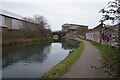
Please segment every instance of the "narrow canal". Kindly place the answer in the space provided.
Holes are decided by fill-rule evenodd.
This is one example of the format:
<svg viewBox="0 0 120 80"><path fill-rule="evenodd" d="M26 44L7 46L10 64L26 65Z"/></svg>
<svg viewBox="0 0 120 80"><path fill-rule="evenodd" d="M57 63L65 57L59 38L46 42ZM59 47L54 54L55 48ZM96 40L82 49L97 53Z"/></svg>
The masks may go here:
<svg viewBox="0 0 120 80"><path fill-rule="evenodd" d="M69 51L70 51L76 48L78 43L72 40L69 40L63 39L59 41L45 41L34 43L29 43L9 46L5 46L3 47L2 56L2 67L3 65L2 72L2 77L5 78L40 78L44 73L49 71L51 68L57 64L66 57L69 53Z"/></svg>

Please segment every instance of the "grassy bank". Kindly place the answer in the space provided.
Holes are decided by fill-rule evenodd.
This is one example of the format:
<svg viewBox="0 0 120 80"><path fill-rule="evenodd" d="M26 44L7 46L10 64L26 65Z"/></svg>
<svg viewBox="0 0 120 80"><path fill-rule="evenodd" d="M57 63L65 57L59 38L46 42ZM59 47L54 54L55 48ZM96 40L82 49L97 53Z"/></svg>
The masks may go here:
<svg viewBox="0 0 120 80"><path fill-rule="evenodd" d="M59 78L66 72L68 71L70 67L75 61L79 59L81 53L84 49L84 47L83 42L80 42L79 47L69 54L65 59L55 66L48 72L42 77L42 80L46 80L46 79L50 78L54 79Z"/></svg>
<svg viewBox="0 0 120 80"><path fill-rule="evenodd" d="M101 51L101 54L104 60L103 59L103 64L105 68L105 71L112 77L117 77L118 73L119 75L118 71L119 67L117 66L120 64L118 60L119 58L118 57L120 56L116 48L114 48L111 46L104 45L96 42L94 42L90 40L84 39L85 40L90 42L95 46Z"/></svg>
<svg viewBox="0 0 120 80"><path fill-rule="evenodd" d="M36 38L24 39L19 39L7 40L2 40L2 44L3 46L7 45L11 45L16 44L25 43L36 42L46 40L53 39L50 37L48 38Z"/></svg>

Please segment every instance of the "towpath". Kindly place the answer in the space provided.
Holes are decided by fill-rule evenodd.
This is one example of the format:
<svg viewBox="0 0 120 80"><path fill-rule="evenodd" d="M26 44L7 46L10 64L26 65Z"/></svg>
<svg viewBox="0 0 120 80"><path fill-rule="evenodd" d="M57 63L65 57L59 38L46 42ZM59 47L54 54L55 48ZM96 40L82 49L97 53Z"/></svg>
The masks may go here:
<svg viewBox="0 0 120 80"><path fill-rule="evenodd" d="M85 46L85 48L81 55L81 56L78 61L77 61L70 67L69 71L65 73L62 77L63 78L106 78L106 75L102 67L102 62L101 64L102 57L101 59L100 51L94 46L89 42L87 41L83 41Z"/></svg>

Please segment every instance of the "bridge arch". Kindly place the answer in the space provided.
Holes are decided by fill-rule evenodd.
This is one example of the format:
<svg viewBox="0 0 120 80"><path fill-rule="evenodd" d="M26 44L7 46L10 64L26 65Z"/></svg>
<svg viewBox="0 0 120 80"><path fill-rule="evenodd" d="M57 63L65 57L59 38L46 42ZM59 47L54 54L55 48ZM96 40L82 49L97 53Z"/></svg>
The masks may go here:
<svg viewBox="0 0 120 80"><path fill-rule="evenodd" d="M55 31L51 33L54 35L58 35L60 38L65 36L65 32L61 31Z"/></svg>

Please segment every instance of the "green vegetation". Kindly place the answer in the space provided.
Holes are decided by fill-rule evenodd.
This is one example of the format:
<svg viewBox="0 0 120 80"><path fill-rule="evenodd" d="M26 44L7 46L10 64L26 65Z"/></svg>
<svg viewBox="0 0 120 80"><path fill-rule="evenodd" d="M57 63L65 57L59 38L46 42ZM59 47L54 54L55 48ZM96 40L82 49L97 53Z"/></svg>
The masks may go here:
<svg viewBox="0 0 120 80"><path fill-rule="evenodd" d="M84 39L85 40L90 42L98 48L101 52L101 54L104 60L103 61L104 69L107 70L105 71L109 73L108 74L112 77L117 77L119 75L118 70L119 69L118 65L120 64L118 60L119 58L118 59L119 55L118 50L114 47L106 45L101 44L96 42L94 42L90 40Z"/></svg>
<svg viewBox="0 0 120 80"><path fill-rule="evenodd" d="M80 42L79 47L70 53L65 59L55 66L47 73L41 78L44 80L45 80L49 78L50 80L50 78L54 79L59 78L66 72L68 71L70 67L75 61L79 59L81 53L84 49L84 47L83 42Z"/></svg>
<svg viewBox="0 0 120 80"><path fill-rule="evenodd" d="M116 49L117 48L113 48L109 46L103 46L103 47L97 44L93 44L96 45L102 52L102 54L105 60L105 65L106 63L107 67L110 71L112 75L117 77L120 78L120 25L119 27L120 23L119 21L120 17L119 19L120 11L120 0L112 0L114 1L110 1L105 8L101 9L100 12L102 15L102 19L99 21L104 24L104 28L102 29L104 29L104 33L107 33L108 35L108 31L110 35L111 34L113 35L109 38L111 39L116 43L118 44L114 46L118 48ZM106 21L109 21L109 23L106 23Z"/></svg>

